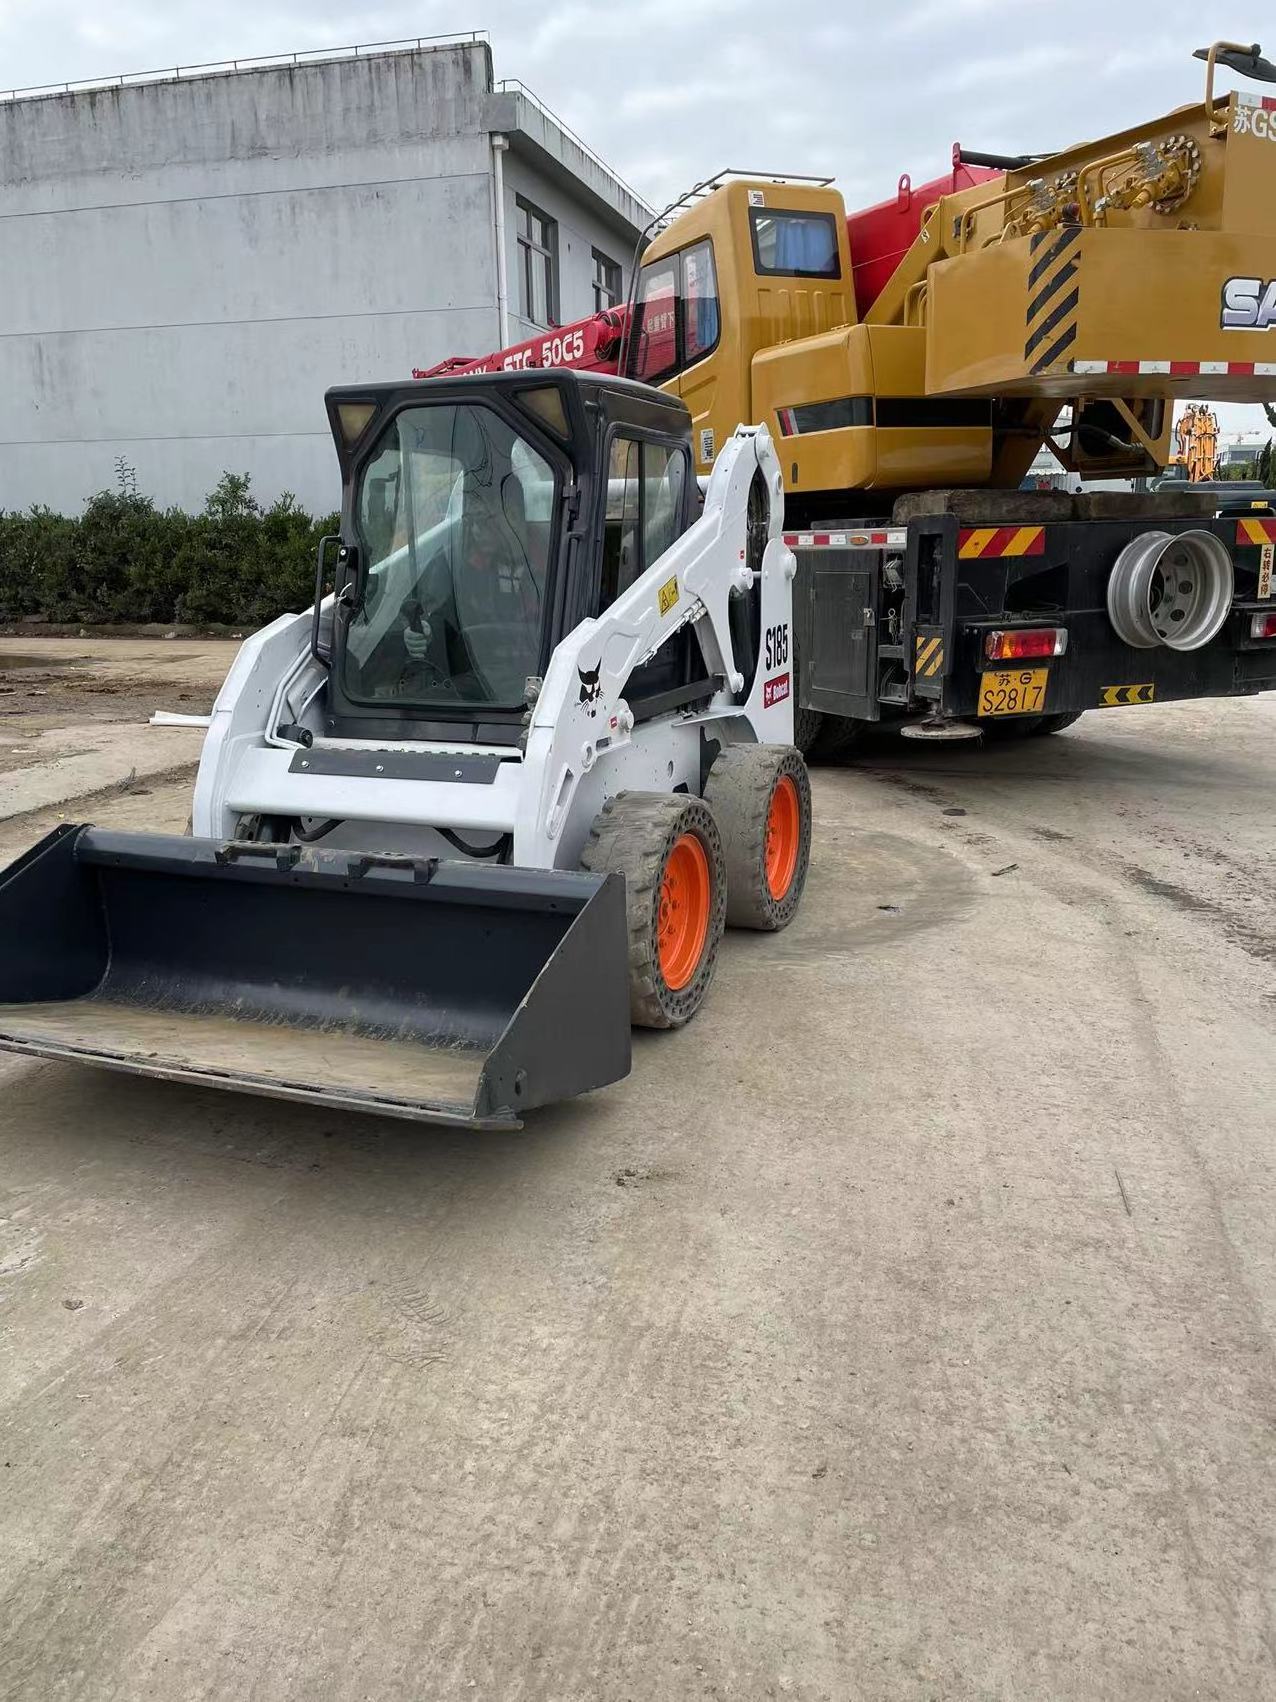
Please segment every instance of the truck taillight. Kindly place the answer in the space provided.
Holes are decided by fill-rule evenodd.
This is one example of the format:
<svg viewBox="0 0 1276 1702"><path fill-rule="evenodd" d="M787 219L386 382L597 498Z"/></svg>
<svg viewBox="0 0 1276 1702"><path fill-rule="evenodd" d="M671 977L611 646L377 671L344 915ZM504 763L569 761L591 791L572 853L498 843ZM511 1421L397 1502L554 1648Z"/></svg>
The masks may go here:
<svg viewBox="0 0 1276 1702"><path fill-rule="evenodd" d="M1016 660L1057 656L1063 654L1067 649L1068 632L1065 627L1040 628L988 632L985 641L985 652L988 660Z"/></svg>
<svg viewBox="0 0 1276 1702"><path fill-rule="evenodd" d="M1250 626L1250 636L1255 639L1263 639L1276 638L1276 612L1271 613L1257 613L1252 616Z"/></svg>

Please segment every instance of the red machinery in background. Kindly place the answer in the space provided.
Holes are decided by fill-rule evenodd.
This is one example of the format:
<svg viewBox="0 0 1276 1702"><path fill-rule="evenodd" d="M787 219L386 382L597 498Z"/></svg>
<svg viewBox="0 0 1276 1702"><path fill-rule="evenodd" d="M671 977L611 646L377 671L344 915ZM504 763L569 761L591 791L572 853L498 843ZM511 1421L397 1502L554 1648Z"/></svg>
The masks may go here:
<svg viewBox="0 0 1276 1702"><path fill-rule="evenodd" d="M861 318L884 289L900 261L919 234L926 211L942 197L1001 175L1012 162L988 164L989 156L963 155L960 144L953 144L951 171L915 188L908 174L901 175L895 196L846 217L852 262L856 311Z"/></svg>
<svg viewBox="0 0 1276 1702"><path fill-rule="evenodd" d="M602 310L586 319L541 333L524 342L482 357L452 356L428 369L413 368L412 378L429 378L463 374L519 370L524 368L565 367L587 371L618 372L631 310L627 305Z"/></svg>

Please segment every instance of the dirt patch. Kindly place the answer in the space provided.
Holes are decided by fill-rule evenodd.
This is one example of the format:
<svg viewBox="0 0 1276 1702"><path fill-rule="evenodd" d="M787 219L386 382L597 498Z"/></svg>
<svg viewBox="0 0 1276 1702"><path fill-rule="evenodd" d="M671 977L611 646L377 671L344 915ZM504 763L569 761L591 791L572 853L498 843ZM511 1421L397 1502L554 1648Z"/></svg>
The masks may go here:
<svg viewBox="0 0 1276 1702"><path fill-rule="evenodd" d="M5 652L0 660L0 672L6 672L12 669L38 668L43 669L61 669L86 663L89 659L83 656L63 657L51 660L46 654L16 652ZM0 686L0 690L11 689Z"/></svg>
<svg viewBox="0 0 1276 1702"><path fill-rule="evenodd" d="M0 735L16 746L23 737L56 729L60 722L146 722L156 708L167 707L207 713L234 656L234 647L223 643L193 644L118 639L107 643L94 636L73 644L59 638L28 638L21 645L0 639ZM33 759L20 750L0 767L19 765Z"/></svg>

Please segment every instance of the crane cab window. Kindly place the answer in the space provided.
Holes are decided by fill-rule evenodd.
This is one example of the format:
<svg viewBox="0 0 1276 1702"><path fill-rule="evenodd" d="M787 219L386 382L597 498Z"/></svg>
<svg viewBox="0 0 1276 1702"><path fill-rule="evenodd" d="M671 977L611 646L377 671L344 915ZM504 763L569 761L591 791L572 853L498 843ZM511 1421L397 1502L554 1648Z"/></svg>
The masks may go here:
<svg viewBox="0 0 1276 1702"><path fill-rule="evenodd" d="M831 213L789 211L765 208L754 208L749 211L755 268L758 274L826 278L839 278L840 270L836 221Z"/></svg>
<svg viewBox="0 0 1276 1702"><path fill-rule="evenodd" d="M630 375L649 383L660 383L709 355L719 341L721 316L712 243L704 240L641 269L638 291L637 324L630 364Z"/></svg>
<svg viewBox="0 0 1276 1702"><path fill-rule="evenodd" d="M683 365L689 366L711 352L718 342L720 325L719 302L712 248L707 241L684 250L682 257L683 287Z"/></svg>
<svg viewBox="0 0 1276 1702"><path fill-rule="evenodd" d="M612 442L609 458L607 501L605 512L600 610L601 613L671 546L681 530L689 462L684 448L617 436Z"/></svg>

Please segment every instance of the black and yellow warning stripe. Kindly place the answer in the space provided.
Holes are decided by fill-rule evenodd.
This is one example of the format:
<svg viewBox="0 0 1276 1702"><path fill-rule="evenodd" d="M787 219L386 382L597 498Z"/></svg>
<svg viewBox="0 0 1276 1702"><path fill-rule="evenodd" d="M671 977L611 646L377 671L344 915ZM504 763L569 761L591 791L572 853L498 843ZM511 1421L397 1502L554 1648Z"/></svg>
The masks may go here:
<svg viewBox="0 0 1276 1702"><path fill-rule="evenodd" d="M1028 278L1029 303L1027 308L1024 359L1033 374L1055 365L1076 340L1079 286L1076 280L1081 260L1076 248L1082 227L1074 225L1034 235L1031 240L1030 256L1032 263Z"/></svg>
<svg viewBox="0 0 1276 1702"><path fill-rule="evenodd" d="M933 677L942 671L944 663L944 648L942 635L922 635L917 636L915 649L914 678L926 678Z"/></svg>
<svg viewBox="0 0 1276 1702"><path fill-rule="evenodd" d="M1151 682L1125 685L1101 686L1099 696L1099 707L1112 707L1151 703L1155 697L1155 684Z"/></svg>

